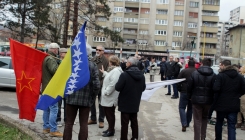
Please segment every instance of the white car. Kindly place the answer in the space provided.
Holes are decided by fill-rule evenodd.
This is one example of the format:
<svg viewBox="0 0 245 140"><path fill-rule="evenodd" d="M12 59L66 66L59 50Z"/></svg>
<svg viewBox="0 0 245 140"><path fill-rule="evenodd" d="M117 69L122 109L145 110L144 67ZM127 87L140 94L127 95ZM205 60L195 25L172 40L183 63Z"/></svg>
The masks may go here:
<svg viewBox="0 0 245 140"><path fill-rule="evenodd" d="M218 69L219 71L219 65L214 65L211 67L216 75L217 74L219 73Z"/></svg>
<svg viewBox="0 0 245 140"><path fill-rule="evenodd" d="M12 66L12 64L11 57L8 57L0 56L0 87L3 87L16 88L16 80L14 70Z"/></svg>

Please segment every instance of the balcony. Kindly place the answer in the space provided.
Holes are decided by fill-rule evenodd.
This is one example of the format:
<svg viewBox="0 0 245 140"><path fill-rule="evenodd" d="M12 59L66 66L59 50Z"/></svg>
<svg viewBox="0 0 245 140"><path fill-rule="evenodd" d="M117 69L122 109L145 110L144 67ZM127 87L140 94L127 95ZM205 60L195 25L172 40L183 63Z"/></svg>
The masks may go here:
<svg viewBox="0 0 245 140"><path fill-rule="evenodd" d="M211 38L205 37L205 43L216 44L218 43L218 39L216 38ZM201 37L201 42L204 42L204 37Z"/></svg>
<svg viewBox="0 0 245 140"><path fill-rule="evenodd" d="M212 16L202 15L202 20L204 21L217 22L219 21L219 17L217 16Z"/></svg>
<svg viewBox="0 0 245 140"><path fill-rule="evenodd" d="M138 27L138 23L126 22L124 22L124 28L137 29Z"/></svg>
<svg viewBox="0 0 245 140"><path fill-rule="evenodd" d="M168 9L169 4L157 4L156 7L156 9Z"/></svg>
<svg viewBox="0 0 245 140"><path fill-rule="evenodd" d="M149 25L147 24L140 24L139 29L144 30L148 30L149 29Z"/></svg>
<svg viewBox="0 0 245 140"><path fill-rule="evenodd" d="M141 3L141 8L150 8L150 3Z"/></svg>
<svg viewBox="0 0 245 140"><path fill-rule="evenodd" d="M126 39L136 39L137 38L137 34L132 34L124 33L123 38Z"/></svg>
<svg viewBox="0 0 245 140"><path fill-rule="evenodd" d="M150 15L148 14L140 14L140 18L149 18Z"/></svg>
<svg viewBox="0 0 245 140"><path fill-rule="evenodd" d="M125 30L125 29L124 27L123 34L138 35L137 34L137 30Z"/></svg>
<svg viewBox="0 0 245 140"><path fill-rule="evenodd" d="M203 26L201 28L202 33L203 32L217 33L218 31L218 27L216 26L211 27L205 26L207 27Z"/></svg>
<svg viewBox="0 0 245 140"><path fill-rule="evenodd" d="M211 11L219 11L220 7L219 5L201 5L203 6L202 10Z"/></svg>
<svg viewBox="0 0 245 140"><path fill-rule="evenodd" d="M123 7L124 3L123 1L114 1L114 6L117 7Z"/></svg>
<svg viewBox="0 0 245 140"><path fill-rule="evenodd" d="M175 10L185 10L184 7L184 5L176 5L175 8Z"/></svg>
<svg viewBox="0 0 245 140"><path fill-rule="evenodd" d="M183 18L185 17L181 16L176 16L175 14L174 19L174 20L178 20L183 21Z"/></svg>
<svg viewBox="0 0 245 140"><path fill-rule="evenodd" d="M138 8L139 6L139 0L125 0L125 7L131 7Z"/></svg>
<svg viewBox="0 0 245 140"><path fill-rule="evenodd" d="M207 54L216 54L217 53L217 49L211 48L213 49L209 48L204 48L204 53ZM200 49L202 50L202 48ZM202 47L203 47L203 46L202 45ZM202 52L203 51L201 51L201 52Z"/></svg>

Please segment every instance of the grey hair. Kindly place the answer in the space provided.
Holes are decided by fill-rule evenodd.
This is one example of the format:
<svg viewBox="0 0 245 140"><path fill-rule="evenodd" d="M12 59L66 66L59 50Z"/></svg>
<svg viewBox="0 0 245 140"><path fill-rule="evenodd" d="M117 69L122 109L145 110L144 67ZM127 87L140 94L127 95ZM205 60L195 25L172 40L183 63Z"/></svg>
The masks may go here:
<svg viewBox="0 0 245 140"><path fill-rule="evenodd" d="M106 49L101 45L98 45L97 47L101 47L103 51L104 50Z"/></svg>
<svg viewBox="0 0 245 140"><path fill-rule="evenodd" d="M129 57L127 61L128 62L129 62L133 65L137 65L138 61L138 59L134 57Z"/></svg>
<svg viewBox="0 0 245 140"><path fill-rule="evenodd" d="M86 43L86 48L87 56L93 55L92 54L92 48L90 44Z"/></svg>

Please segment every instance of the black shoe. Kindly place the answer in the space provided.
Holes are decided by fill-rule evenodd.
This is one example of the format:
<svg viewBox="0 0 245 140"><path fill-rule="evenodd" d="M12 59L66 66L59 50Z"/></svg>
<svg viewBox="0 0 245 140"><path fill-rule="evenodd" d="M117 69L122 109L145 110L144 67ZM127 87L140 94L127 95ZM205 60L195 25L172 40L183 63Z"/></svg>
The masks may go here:
<svg viewBox="0 0 245 140"><path fill-rule="evenodd" d="M172 97L171 98L171 99L175 99L179 98L174 96Z"/></svg>
<svg viewBox="0 0 245 140"><path fill-rule="evenodd" d="M109 132L108 130L108 132L103 134L103 135L101 136L106 137L114 136L114 132Z"/></svg>
<svg viewBox="0 0 245 140"><path fill-rule="evenodd" d="M168 94L164 94L167 95L171 95L171 93L166 93Z"/></svg>
<svg viewBox="0 0 245 140"><path fill-rule="evenodd" d="M167 88L167 86L164 86L164 88Z"/></svg>
<svg viewBox="0 0 245 140"><path fill-rule="evenodd" d="M108 133L108 130L106 130L101 133Z"/></svg>
<svg viewBox="0 0 245 140"><path fill-rule="evenodd" d="M186 126L182 126L182 132L186 132Z"/></svg>

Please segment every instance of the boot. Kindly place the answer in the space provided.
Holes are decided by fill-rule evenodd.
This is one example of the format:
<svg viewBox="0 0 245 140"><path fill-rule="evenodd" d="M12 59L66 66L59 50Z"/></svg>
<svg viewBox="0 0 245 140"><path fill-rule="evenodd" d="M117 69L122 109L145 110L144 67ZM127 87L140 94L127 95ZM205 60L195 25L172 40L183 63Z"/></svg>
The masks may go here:
<svg viewBox="0 0 245 140"><path fill-rule="evenodd" d="M236 128L241 128L242 124L243 123L237 123L236 126Z"/></svg>

